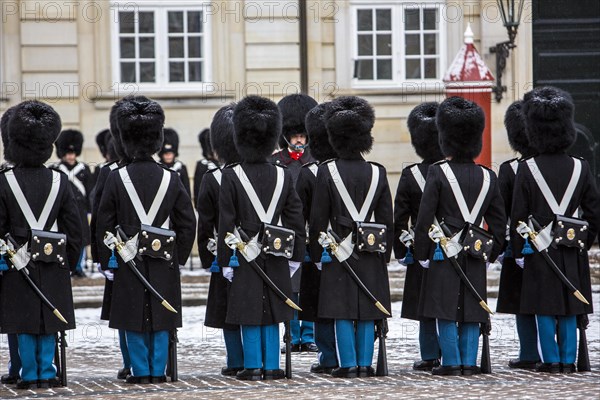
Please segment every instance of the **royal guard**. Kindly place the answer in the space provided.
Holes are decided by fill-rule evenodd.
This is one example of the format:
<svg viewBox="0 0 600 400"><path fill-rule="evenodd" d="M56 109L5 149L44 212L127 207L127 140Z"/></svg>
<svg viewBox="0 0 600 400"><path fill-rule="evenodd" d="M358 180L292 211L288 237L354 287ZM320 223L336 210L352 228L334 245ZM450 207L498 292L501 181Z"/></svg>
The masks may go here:
<svg viewBox="0 0 600 400"><path fill-rule="evenodd" d="M338 365L335 344L335 337L333 319L318 319L318 312L321 263L316 264L311 261L308 248L305 257L305 261L302 265L300 295L300 306L302 310L299 314L299 320L314 322L314 337L315 343L319 350L318 355L318 362L312 365L310 371L314 373L323 373L330 374ZM323 103L313 108L307 113L305 121L306 130L311 146L311 154L318 161L302 165L296 184L296 189L303 206L303 213L308 233L308 222L310 218L312 201L319 164L338 157L329 142L327 129L323 118L329 103Z"/></svg>
<svg viewBox="0 0 600 400"><path fill-rule="evenodd" d="M198 135L198 141L201 147L203 159L197 161L194 176L193 191L192 196L194 200L194 204L198 204L196 200L203 176L208 170L212 170L216 168L218 163L214 154L213 154L210 142L210 130L205 127Z"/></svg>
<svg viewBox="0 0 600 400"><path fill-rule="evenodd" d="M244 368L241 330L239 325L231 325L226 323L229 281L223 276L221 267L217 264L216 251L216 243L218 239L219 203L219 193L221 182L222 172L220 168L215 168L207 172L198 192L196 208L198 212L198 247L202 265L206 269L210 268L211 276L204 324L208 327L222 329L227 353L227 362L225 367L221 369L221 374L227 376L234 376ZM233 111L236 104L232 103L219 109L213 118L210 131L212 148L221 165L225 168L231 164L240 162L241 158L236 149L234 142Z"/></svg>
<svg viewBox="0 0 600 400"><path fill-rule="evenodd" d="M284 377L284 371L280 369L279 332L279 323L292 320L292 289L290 276L297 270L304 257L306 235L302 215L302 206L294 187L290 171L283 166L276 166L268 161L276 145L281 128L281 115L275 102L258 96L247 96L236 105L233 114L235 147L244 162L224 168L221 182L217 255L217 264L221 267L224 276L232 282L227 303L226 323L241 326L243 341L244 369L236 374L237 378L243 380L280 379Z"/></svg>
<svg viewBox="0 0 600 400"><path fill-rule="evenodd" d="M312 97L304 94L293 94L284 97L278 102L278 107L282 115L282 131L277 142L281 150L272 155L272 161L277 164L286 166L291 174L295 186L302 166L315 161L311 155L308 146L308 137L305 125L305 118L307 113L318 104ZM297 312L294 312L294 318L290 323L292 341L291 348L292 353L302 351L317 352L318 348L315 344L313 321L299 321ZM302 266L292 277L293 300L298 302L301 289ZM285 352L285 346L282 346L282 352Z"/></svg>
<svg viewBox="0 0 600 400"><path fill-rule="evenodd" d="M164 141L158 154L161 163L170 169L178 173L184 187L191 197L190 188L189 177L186 166L181 161L177 159L178 155L179 139L178 133L173 128L164 128Z"/></svg>
<svg viewBox="0 0 600 400"><path fill-rule="evenodd" d="M510 360L508 364L510 368L535 369L537 363L540 359L537 346L537 330L534 315L520 314L521 294L523 271L515 262L515 257L510 240L510 232L508 230L504 250L499 259L502 265L499 288L497 307L496 312L501 313L515 314L517 332L520 344L519 358ZM498 176L498 183L504 202L506 215L510 217L515 178L520 161L535 154L535 150L529 145L525 117L522 111L522 100L511 103L505 114L504 123L507 133L509 144L513 150L521 156L504 162L500 166ZM506 226L510 228L510 219Z"/></svg>
<svg viewBox="0 0 600 400"><path fill-rule="evenodd" d="M66 174L69 179L79 213L83 232L83 238L80 259L72 276L79 277L86 277L85 271L87 257L86 246L91 244L90 230L88 220L88 213L91 213L90 195L94 187L94 180L89 166L76 158L81 155L84 138L80 131L72 129L62 131L55 143L57 155L61 160L50 167Z"/></svg>
<svg viewBox="0 0 600 400"><path fill-rule="evenodd" d="M363 156L372 150L373 138L371 131L375 118L373 108L363 99L351 96L335 99L327 108L324 118L329 137L329 142L339 158L319 165L312 202L311 213L309 226L310 254L313 261L322 263L318 310L318 318L334 319L336 344L339 367L332 370L332 376L349 378L374 376L375 372L371 365L374 351L375 321L390 317L390 293L387 266L390 257L393 231L392 201L385 168L377 163L364 161Z"/></svg>
<svg viewBox="0 0 600 400"><path fill-rule="evenodd" d="M2 259L0 266L4 271L0 283L0 316L2 333L16 334L22 366L17 389L46 388L59 385L53 360L55 354L56 336L58 332L76 328L70 277L70 270L74 270L81 252L81 224L77 209L72 206L74 199L66 176L43 166L51 156L54 142L60 133L61 125L60 117L49 105L36 101L25 101L15 107L7 125L10 159L15 166L2 172L0 176L0 233L3 241L1 245Z"/></svg>
<svg viewBox="0 0 600 400"><path fill-rule="evenodd" d="M517 264L524 267L521 287L520 314L535 315L538 348L542 363L537 366L537 371L552 373L575 371L577 316L592 313L589 261L587 252L598 232L600 221L600 198L589 165L585 160L569 156L565 152L575 141L574 106L571 96L562 90L551 87L541 87L527 93L524 97L522 109L525 116L529 143L539 155L525 159L520 163L514 185L511 215L511 241Z"/></svg>
<svg viewBox="0 0 600 400"><path fill-rule="evenodd" d="M475 103L459 97L450 97L440 104L436 116L440 145L446 161L433 164L429 168L415 228L415 250L414 257L425 269L419 305L420 316L435 319L439 345L442 353L441 366L432 369L434 375L471 375L482 372L476 364L480 331L480 324L488 324L490 310L486 303L486 264L495 261L504 243L506 228L506 216L495 173L485 167L475 164L474 160L481 151L485 116L482 109ZM483 218L487 224L488 230L481 228Z"/></svg>
<svg viewBox="0 0 600 400"><path fill-rule="evenodd" d="M99 207L96 233L98 240L103 237L105 246L99 246L101 267L113 270L114 280L111 303L109 328L125 330L131 365L131 376L127 377L126 382L140 384L165 382L169 343L169 332L181 326L181 304L180 265L185 263L190 253L194 240L196 223L191 201L177 174L154 161L152 155L159 151L163 142L164 113L159 104L143 97L135 97L121 103L116 110L120 137L127 156L131 162L111 172L106 181Z"/></svg>
<svg viewBox="0 0 600 400"><path fill-rule="evenodd" d="M413 146L418 156L424 160L420 163L409 165L403 169L398 185L394 205L394 253L399 262L407 267L403 295L403 300L401 317L408 319L419 321L419 341L421 360L413 362L413 370L431 371L435 367L439 367L440 349L438 343L435 323L434 319L420 317L418 309L422 282L423 268L413 259L413 228L416 223L421 200L429 166L444 158L439 145L436 121L436 114L439 104L435 102L427 102L419 105L412 110L408 117L407 124Z"/></svg>

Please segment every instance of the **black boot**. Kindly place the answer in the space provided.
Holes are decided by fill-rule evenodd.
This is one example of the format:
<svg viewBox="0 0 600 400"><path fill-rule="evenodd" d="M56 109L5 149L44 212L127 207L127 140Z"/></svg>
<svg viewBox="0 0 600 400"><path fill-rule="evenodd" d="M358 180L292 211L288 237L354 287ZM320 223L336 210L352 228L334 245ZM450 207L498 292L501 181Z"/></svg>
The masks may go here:
<svg viewBox="0 0 600 400"><path fill-rule="evenodd" d="M436 360L427 360L415 361L413 364L413 370L424 371L430 371L435 367L439 367L440 363L438 359L434 359Z"/></svg>
<svg viewBox="0 0 600 400"><path fill-rule="evenodd" d="M6 374L7 375L2 375L0 378L0 383L5 384L14 384L19 380L19 376L18 375L14 375Z"/></svg>
<svg viewBox="0 0 600 400"><path fill-rule="evenodd" d="M310 373L327 374L331 374L334 368L337 368L335 367L325 367L318 363L315 363L311 365Z"/></svg>
<svg viewBox="0 0 600 400"><path fill-rule="evenodd" d="M481 368L477 366L463 366L462 369L462 375L465 376L469 376L481 374Z"/></svg>
<svg viewBox="0 0 600 400"><path fill-rule="evenodd" d="M560 373L561 371L560 367L560 363L538 363L536 367L536 371L538 372L551 373Z"/></svg>
<svg viewBox="0 0 600 400"><path fill-rule="evenodd" d="M262 369L258 368L259 369L244 369L240 371L236 374L236 378L239 380L243 380L258 381L262 380Z"/></svg>
<svg viewBox="0 0 600 400"><path fill-rule="evenodd" d="M375 375L375 371L372 366L359 366L358 369L358 374L357 374L359 378L374 377Z"/></svg>
<svg viewBox="0 0 600 400"><path fill-rule="evenodd" d="M237 367L233 368L223 367L221 370L221 375L226 376L236 376L236 375L239 371L243 370L243 367Z"/></svg>
<svg viewBox="0 0 600 400"><path fill-rule="evenodd" d="M570 373L574 373L577 371L576 366L574 363L566 364L561 363L561 372L569 374Z"/></svg>
<svg viewBox="0 0 600 400"><path fill-rule="evenodd" d="M536 367L537 362L535 361L526 361L517 359L513 359L509 361L508 365L510 368L517 369L523 369L534 370Z"/></svg>
<svg viewBox="0 0 600 400"><path fill-rule="evenodd" d="M150 382L150 377L148 376L131 376L133 375L126 377L126 383L131 384L149 384Z"/></svg>
<svg viewBox="0 0 600 400"><path fill-rule="evenodd" d="M40 388L45 389L57 387L60 387L61 385L60 381L56 378L52 378L50 379L39 380L36 387Z"/></svg>
<svg viewBox="0 0 600 400"><path fill-rule="evenodd" d="M123 380L127 379L127 377L131 375L131 369L129 368L123 368L119 370L117 375L117 379L121 379Z"/></svg>
<svg viewBox="0 0 600 400"><path fill-rule="evenodd" d="M334 368L331 374L332 377L343 378L356 378L358 374L358 368L356 367L337 367L339 368Z"/></svg>
<svg viewBox="0 0 600 400"><path fill-rule="evenodd" d="M440 366L432 369L432 375L449 376L461 376L462 372L460 366Z"/></svg>
<svg viewBox="0 0 600 400"><path fill-rule="evenodd" d="M265 370L263 374L263 379L266 380L276 380L285 378L285 374L283 370L279 369L274 369L276 370Z"/></svg>
<svg viewBox="0 0 600 400"><path fill-rule="evenodd" d="M28 390L33 388L37 388L37 381L25 381L21 379L18 379L16 383L16 387L17 389Z"/></svg>

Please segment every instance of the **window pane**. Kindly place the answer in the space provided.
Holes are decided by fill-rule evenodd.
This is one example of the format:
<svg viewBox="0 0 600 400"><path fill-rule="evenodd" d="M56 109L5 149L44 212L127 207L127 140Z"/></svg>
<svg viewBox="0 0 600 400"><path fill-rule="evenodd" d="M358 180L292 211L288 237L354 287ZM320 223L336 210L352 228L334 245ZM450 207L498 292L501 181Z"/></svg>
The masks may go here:
<svg viewBox="0 0 600 400"><path fill-rule="evenodd" d="M135 16L133 12L119 12L119 32L122 33L133 33L135 32L134 27L135 20Z"/></svg>
<svg viewBox="0 0 600 400"><path fill-rule="evenodd" d="M189 70L189 81L192 82L198 82L202 81L202 63L200 62L189 62L188 66Z"/></svg>
<svg viewBox="0 0 600 400"><path fill-rule="evenodd" d="M184 63L182 62L170 62L169 65L169 78L170 82L183 82L185 81L184 72Z"/></svg>
<svg viewBox="0 0 600 400"><path fill-rule="evenodd" d="M409 8L405 9L405 30L419 30L420 28L419 17L419 9L407 9Z"/></svg>
<svg viewBox="0 0 600 400"><path fill-rule="evenodd" d="M437 54L437 35L435 34L424 34L424 54Z"/></svg>
<svg viewBox="0 0 600 400"><path fill-rule="evenodd" d="M410 60L406 60L406 79L421 79L421 64L419 59L414 60L408 59Z"/></svg>
<svg viewBox="0 0 600 400"><path fill-rule="evenodd" d="M428 79L436 79L437 77L437 59L426 59L424 60L425 74L425 78Z"/></svg>
<svg viewBox="0 0 600 400"><path fill-rule="evenodd" d="M406 40L405 49L405 54L408 55L417 55L421 54L420 43L420 35L416 34L418 35L405 35Z"/></svg>
<svg viewBox="0 0 600 400"><path fill-rule="evenodd" d="M154 33L154 12L139 12L139 33Z"/></svg>
<svg viewBox="0 0 600 400"><path fill-rule="evenodd" d="M373 38L371 34L367 34L369 35L358 35L358 55L372 55L373 53Z"/></svg>
<svg viewBox="0 0 600 400"><path fill-rule="evenodd" d="M391 43L392 39L391 35L386 34L384 35L377 35L377 55L391 55L392 53L392 45Z"/></svg>
<svg viewBox="0 0 600 400"><path fill-rule="evenodd" d="M389 9L380 9L376 10L376 29L381 31L382 30L391 30L391 10Z"/></svg>
<svg viewBox="0 0 600 400"><path fill-rule="evenodd" d="M392 60L377 60L377 79L392 79Z"/></svg>
<svg viewBox="0 0 600 400"><path fill-rule="evenodd" d="M131 58L135 58L135 38L122 38L124 37L120 38L120 57L124 59Z"/></svg>
<svg viewBox="0 0 600 400"><path fill-rule="evenodd" d="M358 24L358 31L369 31L373 29L372 16L372 10L357 10Z"/></svg>
<svg viewBox="0 0 600 400"><path fill-rule="evenodd" d="M140 65L140 82L155 82L155 63L153 62L141 62Z"/></svg>
<svg viewBox="0 0 600 400"><path fill-rule="evenodd" d="M184 56L184 38L182 37L176 37L174 38L169 38L169 58L183 58Z"/></svg>
<svg viewBox="0 0 600 400"><path fill-rule="evenodd" d="M131 62L122 62L121 65L121 82L128 83L135 83L136 81L135 67L135 63Z"/></svg>
<svg viewBox="0 0 600 400"><path fill-rule="evenodd" d="M140 58L154 58L155 56L154 45L154 38L152 37L142 37L139 39L140 53Z"/></svg>
<svg viewBox="0 0 600 400"><path fill-rule="evenodd" d="M183 12L181 11L173 12L175 11L172 11L168 12L168 29L169 33L179 33L183 32Z"/></svg>
<svg viewBox="0 0 600 400"><path fill-rule="evenodd" d="M435 9L425 9L423 11L424 25L424 29L427 30L433 30L437 29L437 10Z"/></svg>
<svg viewBox="0 0 600 400"><path fill-rule="evenodd" d="M193 58L198 58L202 57L202 38L200 37L188 37L188 57Z"/></svg>
<svg viewBox="0 0 600 400"><path fill-rule="evenodd" d="M365 80L369 80L373 79L373 60L358 60L356 64L357 72L356 70L356 75L358 79Z"/></svg>
<svg viewBox="0 0 600 400"><path fill-rule="evenodd" d="M188 23L187 31L190 33L201 33L202 31L202 12L198 11L189 11L187 15Z"/></svg>

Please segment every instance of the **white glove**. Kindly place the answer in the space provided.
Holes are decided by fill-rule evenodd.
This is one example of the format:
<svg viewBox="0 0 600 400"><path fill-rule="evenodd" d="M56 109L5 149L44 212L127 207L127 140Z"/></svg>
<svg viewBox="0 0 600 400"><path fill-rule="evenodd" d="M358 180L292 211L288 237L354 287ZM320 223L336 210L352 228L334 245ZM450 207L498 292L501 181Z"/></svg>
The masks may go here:
<svg viewBox="0 0 600 400"><path fill-rule="evenodd" d="M322 271L322 264L323 263L319 262L315 264L318 270L321 271Z"/></svg>
<svg viewBox="0 0 600 400"><path fill-rule="evenodd" d="M524 268L524 257L519 258L515 259L516 264L521 268Z"/></svg>
<svg viewBox="0 0 600 400"><path fill-rule="evenodd" d="M290 278L291 277L292 277L300 267L301 263L296 261L289 261Z"/></svg>
<svg viewBox="0 0 600 400"><path fill-rule="evenodd" d="M232 282L233 276L234 276L234 272L232 267L223 267L222 270L223 275L228 281Z"/></svg>
<svg viewBox="0 0 600 400"><path fill-rule="evenodd" d="M101 274L105 276L105 278L109 280L110 281L114 281L114 274L110 269L104 270L101 268L100 264L97 264L97 269Z"/></svg>
<svg viewBox="0 0 600 400"><path fill-rule="evenodd" d="M405 262L405 258L401 258L403 259L397 259L398 264L402 266L407 267L407 264Z"/></svg>
<svg viewBox="0 0 600 400"><path fill-rule="evenodd" d="M500 254L497 258L496 262L500 264L503 264L504 256L504 252Z"/></svg>
<svg viewBox="0 0 600 400"><path fill-rule="evenodd" d="M429 268L430 260L419 260L420 265L424 268L428 269Z"/></svg>
<svg viewBox="0 0 600 400"><path fill-rule="evenodd" d="M488 261L486 261L486 270L490 270L489 269L492 264Z"/></svg>

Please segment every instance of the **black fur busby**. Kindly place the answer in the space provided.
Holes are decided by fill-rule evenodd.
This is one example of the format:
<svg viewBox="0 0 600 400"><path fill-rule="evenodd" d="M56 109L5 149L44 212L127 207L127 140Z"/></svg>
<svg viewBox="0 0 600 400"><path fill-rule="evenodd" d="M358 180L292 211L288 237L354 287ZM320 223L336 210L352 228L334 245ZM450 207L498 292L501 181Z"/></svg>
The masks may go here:
<svg viewBox="0 0 600 400"><path fill-rule="evenodd" d="M327 108L324 118L329 135L329 141L335 151L340 158L353 158L369 152L372 148L373 142L373 138L371 134L375 119L374 110L366 100L355 96L344 96L336 99L331 102Z"/></svg>
<svg viewBox="0 0 600 400"><path fill-rule="evenodd" d="M574 121L574 105L570 94L560 89L552 87L537 88L525 94L523 102L523 113L525 116L527 127L527 133L530 145L539 153L554 153L567 150L576 140L576 131Z"/></svg>
<svg viewBox="0 0 600 400"><path fill-rule="evenodd" d="M254 95L243 98L235 107L233 112L234 132L234 142L238 152L243 160L250 162L259 162L264 161L272 154L275 149L281 130L282 123L281 114L276 104L272 101L266 98Z"/></svg>
<svg viewBox="0 0 600 400"><path fill-rule="evenodd" d="M415 107L410 113L407 120L407 124L411 138L411 142L418 156L425 160L434 162L444 158L442 151L439 144L439 137L436 122L436 113L440 103L434 102L425 102Z"/></svg>
<svg viewBox="0 0 600 400"><path fill-rule="evenodd" d="M123 147L121 139L118 125L117 112L120 106L125 102L133 98L133 96L128 96L126 97L115 102L115 103L112 107L109 115L110 131L113 142L114 149L117 155L117 160L128 160L129 158L126 153Z"/></svg>
<svg viewBox="0 0 600 400"><path fill-rule="evenodd" d="M513 151L520 153L523 157L527 157L533 154L536 151L530 147L527 135L527 127L525 117L522 110L523 102L520 100L514 102L507 108L504 119L504 123L507 133L509 143Z"/></svg>
<svg viewBox="0 0 600 400"><path fill-rule="evenodd" d="M169 152L173 152L176 158L178 155L179 137L177 132L171 128L166 128L163 130L164 134L164 138L161 149L158 154L160 157L164 154Z"/></svg>
<svg viewBox="0 0 600 400"><path fill-rule="evenodd" d="M212 153L212 148L210 140L211 140L210 135L210 129L208 128L204 128L198 135L198 140L200 144L202 150L202 154L205 159L213 159L214 157Z"/></svg>
<svg viewBox="0 0 600 400"><path fill-rule="evenodd" d="M3 152L4 158L7 162L12 162L11 160L9 143L8 132L8 123L14 112L15 106L14 106L7 109L3 114L0 120L0 131L3 148Z"/></svg>
<svg viewBox="0 0 600 400"><path fill-rule="evenodd" d="M277 104L282 116L282 130L281 135L278 141L279 147L283 149L288 147L288 143L292 135L300 133L306 134L305 119L307 113L318 104L312 97L304 94L293 94L283 97Z"/></svg>
<svg viewBox="0 0 600 400"><path fill-rule="evenodd" d="M109 129L105 129L101 131L96 135L96 143L103 157L106 158L107 156L107 144L106 146L107 139L110 135L110 131Z"/></svg>
<svg viewBox="0 0 600 400"><path fill-rule="evenodd" d="M112 135L109 134L106 138L105 145L106 143L106 160L109 162L117 161L121 159L120 158L115 148L115 142L112 136Z"/></svg>
<svg viewBox="0 0 600 400"><path fill-rule="evenodd" d="M242 161L241 157L237 151L234 141L234 135L233 114L236 103L232 103L219 109L214 116L210 128L210 141L212 149L215 153L221 163L225 165Z"/></svg>
<svg viewBox="0 0 600 400"><path fill-rule="evenodd" d="M117 114L118 126L122 143L126 153L131 159L140 158L145 158L151 156L159 151L163 142L163 129L165 118L162 107L156 102L142 96L136 96L124 102L118 107Z"/></svg>
<svg viewBox="0 0 600 400"><path fill-rule="evenodd" d="M57 156L60 158L64 157L68 153L74 152L78 157L81 153L84 139L82 133L78 130L72 129L68 129L61 132L58 138L55 143Z"/></svg>
<svg viewBox="0 0 600 400"><path fill-rule="evenodd" d="M451 157L456 160L472 160L478 156L482 149L482 135L485 125L485 115L480 106L473 102L460 97L450 97L445 100L439 105L436 117L436 122L439 134L439 141L443 154L447 157Z"/></svg>
<svg viewBox="0 0 600 400"><path fill-rule="evenodd" d="M324 120L324 116L330 103L323 103L313 108L306 114L305 123L306 130L309 138L311 155L320 162L322 162L337 157L337 154L329 142L329 135Z"/></svg>
<svg viewBox="0 0 600 400"><path fill-rule="evenodd" d="M11 161L17 165L26 166L40 166L51 157L53 149L53 144L59 135L62 127L60 117L50 105L36 100L28 100L16 106L7 126Z"/></svg>

